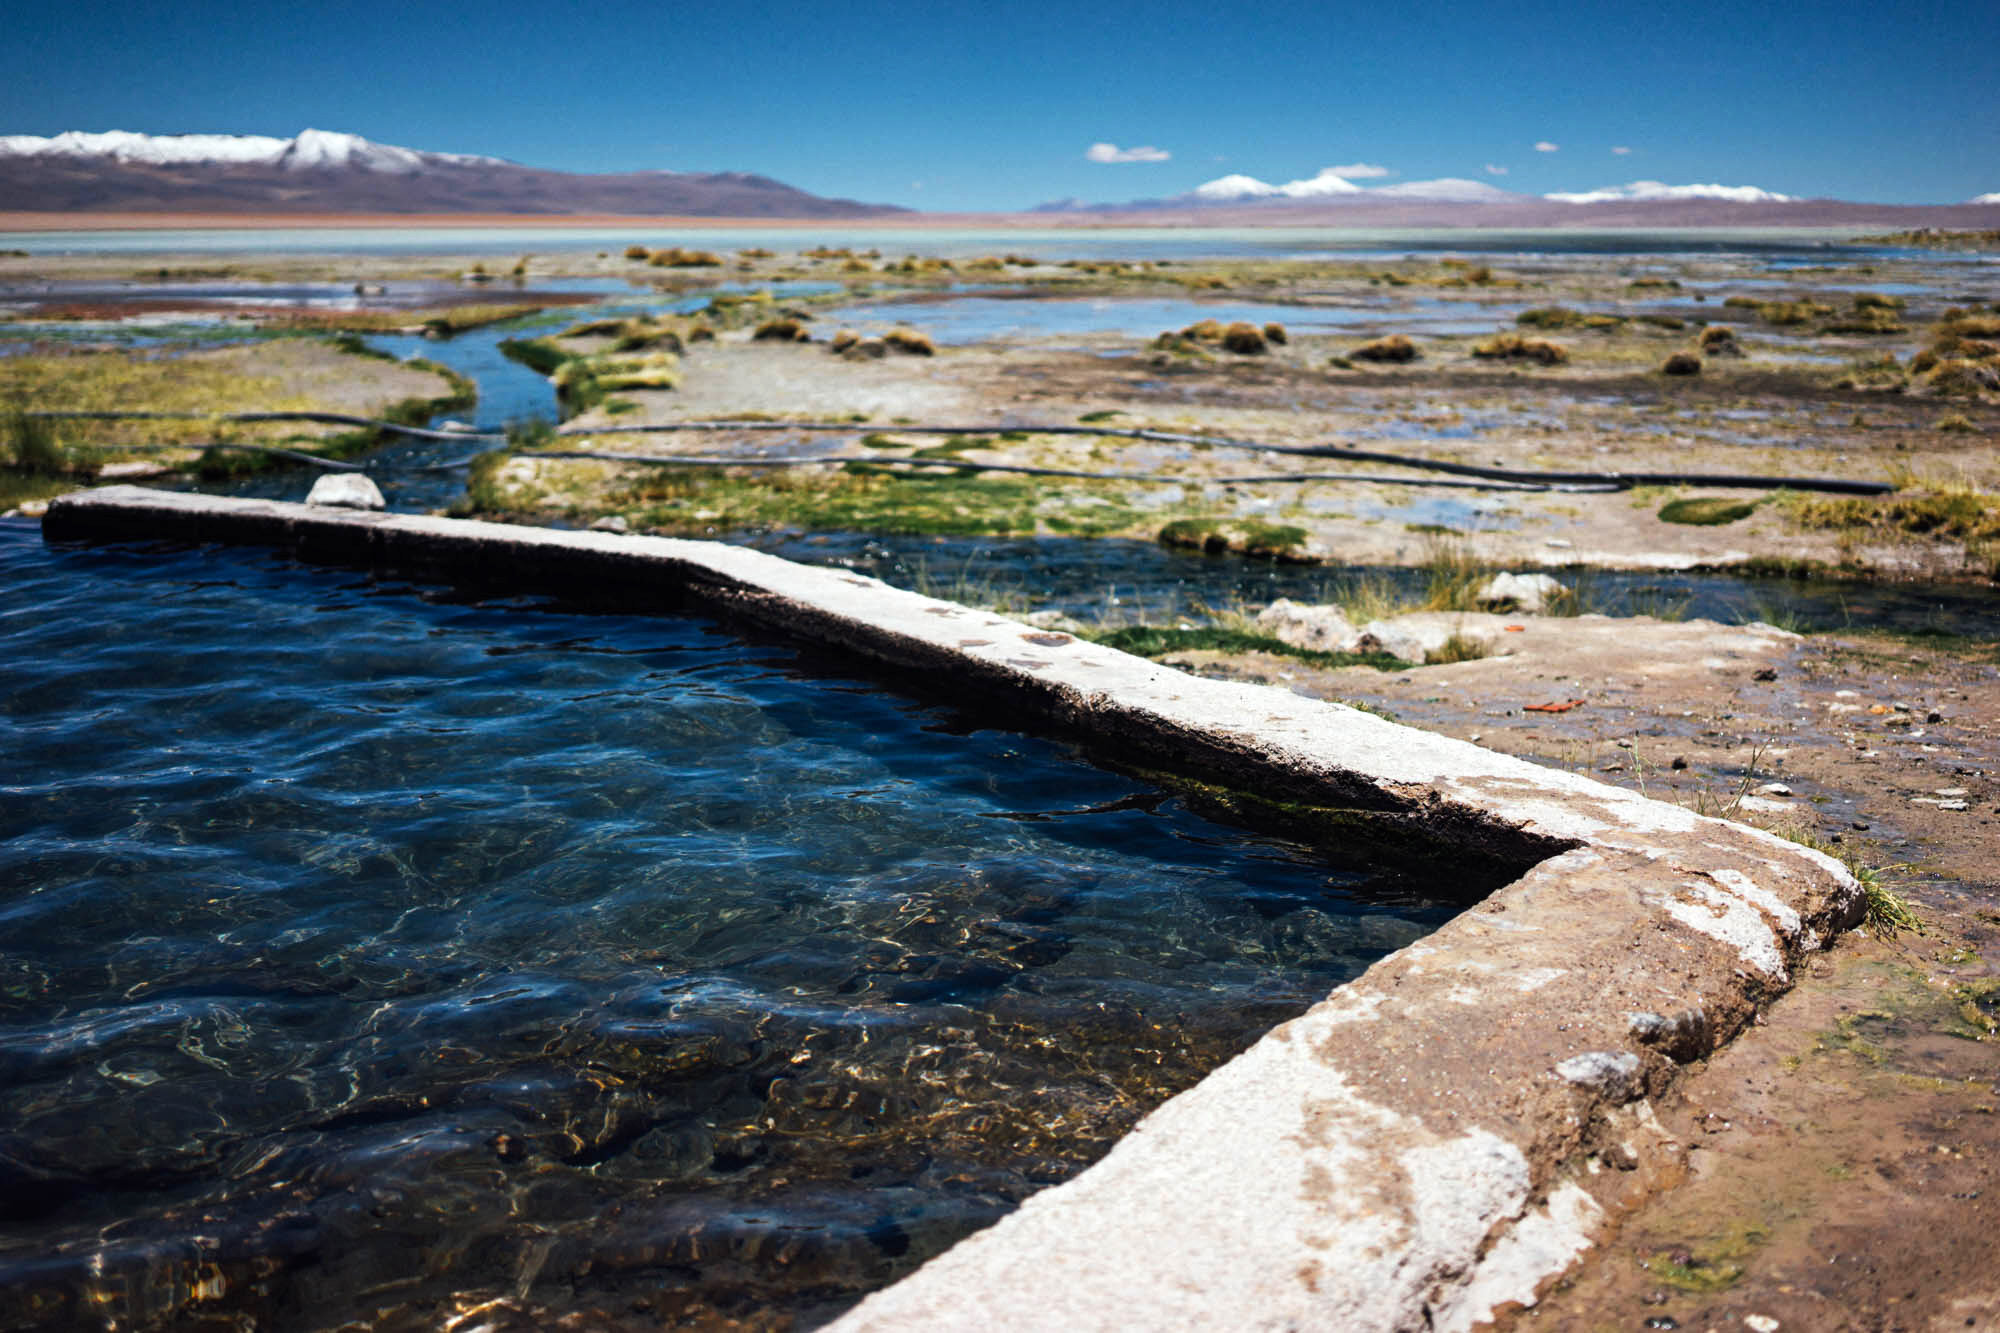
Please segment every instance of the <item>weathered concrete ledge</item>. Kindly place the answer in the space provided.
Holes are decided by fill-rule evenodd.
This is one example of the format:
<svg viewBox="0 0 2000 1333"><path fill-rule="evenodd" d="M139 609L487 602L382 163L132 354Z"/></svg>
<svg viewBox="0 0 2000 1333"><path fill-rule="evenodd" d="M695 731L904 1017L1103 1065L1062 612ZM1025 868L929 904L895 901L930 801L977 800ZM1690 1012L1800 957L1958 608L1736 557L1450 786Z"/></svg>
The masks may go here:
<svg viewBox="0 0 2000 1333"><path fill-rule="evenodd" d="M1861 889L1836 861L1773 836L1333 705L1262 687L1201 679L1097 645L834 571L720 544L517 527L110 487L57 500L44 520L47 537L267 544L316 560L505 586L612 595L649 606L696 606L827 643L1009 703L1023 729L1054 728L1193 777L1394 819L1529 868L1423 941L1397 952L1149 1116L1101 1162L861 1303L836 1329L1473 1328L1508 1302L1531 1303L1617 1213L1678 1175L1682 1155L1649 1110L1683 1065L1716 1049L1789 985L1797 962L1862 911Z"/></svg>

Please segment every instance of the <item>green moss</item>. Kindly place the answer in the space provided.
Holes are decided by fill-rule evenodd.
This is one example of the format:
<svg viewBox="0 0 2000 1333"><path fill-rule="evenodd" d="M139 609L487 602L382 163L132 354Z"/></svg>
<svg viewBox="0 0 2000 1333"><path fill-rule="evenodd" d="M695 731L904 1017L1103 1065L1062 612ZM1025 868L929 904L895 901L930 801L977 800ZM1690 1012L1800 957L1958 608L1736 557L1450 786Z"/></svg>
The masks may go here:
<svg viewBox="0 0 2000 1333"><path fill-rule="evenodd" d="M1769 1238L1767 1229L1756 1223L1740 1223L1730 1228L1721 1236L1700 1245L1677 1251L1662 1251L1651 1257L1646 1265L1653 1278L1665 1285L1692 1293L1709 1294L1726 1290L1742 1278L1746 1270L1743 1261Z"/></svg>
<svg viewBox="0 0 2000 1333"><path fill-rule="evenodd" d="M1716 526L1730 524L1749 517L1757 510L1756 502L1733 500L1717 497L1690 497L1669 501L1659 510L1658 516L1662 521L1684 525L1703 526Z"/></svg>
<svg viewBox="0 0 2000 1333"><path fill-rule="evenodd" d="M1217 627L1202 627L1185 629L1149 626L1126 626L1093 635L1098 642L1138 656L1158 658L1182 651L1205 650L1239 653L1257 652L1293 658L1315 666L1331 668L1364 666L1383 671L1408 670L1413 664L1381 652L1362 654L1338 653L1299 648L1271 636Z"/></svg>
<svg viewBox="0 0 2000 1333"><path fill-rule="evenodd" d="M1159 530L1156 539L1165 545L1215 554L1234 552L1254 558L1303 563L1314 559L1306 551L1310 536L1302 527L1272 524L1257 520L1191 518L1171 521Z"/></svg>

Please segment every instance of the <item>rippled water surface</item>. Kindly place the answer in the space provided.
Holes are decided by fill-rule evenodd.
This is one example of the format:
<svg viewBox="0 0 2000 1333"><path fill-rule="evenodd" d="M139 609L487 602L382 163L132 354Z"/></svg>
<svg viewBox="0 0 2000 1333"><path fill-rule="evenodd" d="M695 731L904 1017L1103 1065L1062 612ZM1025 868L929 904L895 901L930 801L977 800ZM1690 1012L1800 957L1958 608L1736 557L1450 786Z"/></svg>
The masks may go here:
<svg viewBox="0 0 2000 1333"><path fill-rule="evenodd" d="M93 1325L430 1327L482 1301L502 1298L542 1325L571 1314L593 1325L833 1311L1096 1157L1144 1111L1377 957L1449 916L1434 886L1371 870L1336 870L1288 845L1209 825L1160 792L1065 752L853 681L793 648L744 642L705 622L487 603L229 551L44 547L33 524L0 529L0 1327Z"/></svg>

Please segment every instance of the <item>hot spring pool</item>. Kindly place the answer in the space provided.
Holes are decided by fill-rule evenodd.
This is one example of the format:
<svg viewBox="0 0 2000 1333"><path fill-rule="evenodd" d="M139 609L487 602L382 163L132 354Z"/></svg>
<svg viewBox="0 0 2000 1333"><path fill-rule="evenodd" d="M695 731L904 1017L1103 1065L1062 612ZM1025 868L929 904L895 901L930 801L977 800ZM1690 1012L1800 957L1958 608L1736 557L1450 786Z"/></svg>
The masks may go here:
<svg viewBox="0 0 2000 1333"><path fill-rule="evenodd" d="M1467 886L1328 864L1290 844L1206 823L1170 794L1088 764L1063 747L885 691L798 646L741 639L704 620L594 614L539 602L490 601L237 551L44 546L34 524L4 522L0 540L0 1325L178 1327L235 1316L278 1327L427 1327L498 1296L546 1323L565 1314L638 1327L678 1318L831 1314L1102 1154L1140 1115L1373 961L1447 919Z"/></svg>

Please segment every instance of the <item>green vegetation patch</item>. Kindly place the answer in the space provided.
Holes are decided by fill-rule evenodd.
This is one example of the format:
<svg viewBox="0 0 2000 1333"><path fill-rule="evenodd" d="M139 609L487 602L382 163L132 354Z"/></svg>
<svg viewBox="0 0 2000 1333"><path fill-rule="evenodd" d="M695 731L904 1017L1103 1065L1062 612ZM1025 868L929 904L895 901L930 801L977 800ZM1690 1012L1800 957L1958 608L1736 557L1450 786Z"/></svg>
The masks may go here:
<svg viewBox="0 0 2000 1333"><path fill-rule="evenodd" d="M1907 488L1882 497L1850 497L1786 494L1781 498L1787 518L1808 530L1840 530L1933 537L1975 543L2000 539L2000 499L1965 485L1949 485Z"/></svg>
<svg viewBox="0 0 2000 1333"><path fill-rule="evenodd" d="M1383 652L1361 654L1328 652L1297 647L1271 636L1213 626L1184 629L1152 626L1127 626L1094 634L1096 641L1135 655L1157 659L1177 652L1203 650L1237 653L1257 652L1289 657L1316 666L1329 668L1364 666L1383 671L1408 670L1413 664Z"/></svg>
<svg viewBox="0 0 2000 1333"><path fill-rule="evenodd" d="M1746 1270L1744 1260L1769 1238L1768 1229L1756 1223L1738 1223L1719 1237L1698 1246L1656 1253L1645 1264L1656 1281L1683 1291L1705 1294L1726 1290L1742 1278Z"/></svg>
<svg viewBox="0 0 2000 1333"><path fill-rule="evenodd" d="M1718 497L1691 497L1668 501L1658 512L1658 517L1665 522L1697 526L1718 526L1733 523L1749 517L1756 512L1757 502L1734 500Z"/></svg>
<svg viewBox="0 0 2000 1333"><path fill-rule="evenodd" d="M1309 534L1299 526L1270 524L1262 521L1226 518L1190 518L1171 521L1160 529L1156 539L1163 545L1213 554L1234 553L1251 557L1293 563L1311 563L1317 558L1308 551Z"/></svg>

